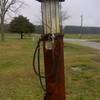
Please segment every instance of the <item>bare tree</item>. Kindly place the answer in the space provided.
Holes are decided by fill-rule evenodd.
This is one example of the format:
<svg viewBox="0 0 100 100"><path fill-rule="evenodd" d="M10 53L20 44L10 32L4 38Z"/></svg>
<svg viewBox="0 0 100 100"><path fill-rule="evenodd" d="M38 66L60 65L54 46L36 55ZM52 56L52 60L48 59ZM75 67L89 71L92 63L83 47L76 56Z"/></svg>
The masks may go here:
<svg viewBox="0 0 100 100"><path fill-rule="evenodd" d="M67 10L62 10L62 22L63 22L69 19L71 16L69 15L68 14Z"/></svg>
<svg viewBox="0 0 100 100"><path fill-rule="evenodd" d="M19 0L0 0L0 21L1 35L1 40L4 41L5 39L4 30L4 26L5 16L8 14L6 13L10 14L11 12L16 13L23 5L25 3Z"/></svg>
<svg viewBox="0 0 100 100"><path fill-rule="evenodd" d="M61 4L61 2L59 5L61 10L60 11L61 18L62 22L62 27L64 23L64 22L70 18L71 17L68 13L68 9L67 11L66 8L64 8Z"/></svg>

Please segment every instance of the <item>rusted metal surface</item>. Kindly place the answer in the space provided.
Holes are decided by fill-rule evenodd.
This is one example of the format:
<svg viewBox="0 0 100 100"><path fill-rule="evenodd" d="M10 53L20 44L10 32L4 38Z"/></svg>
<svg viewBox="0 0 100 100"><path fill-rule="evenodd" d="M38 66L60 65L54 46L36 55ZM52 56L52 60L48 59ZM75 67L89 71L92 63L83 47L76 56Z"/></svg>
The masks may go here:
<svg viewBox="0 0 100 100"><path fill-rule="evenodd" d="M64 75L64 61L63 46L63 35L57 34L55 35L54 44L54 48L50 50L49 50L44 47L44 59L45 67L46 83L46 93L44 99L45 100L66 100L65 91L65 82L64 78L65 80ZM53 73L52 71L53 69Z"/></svg>

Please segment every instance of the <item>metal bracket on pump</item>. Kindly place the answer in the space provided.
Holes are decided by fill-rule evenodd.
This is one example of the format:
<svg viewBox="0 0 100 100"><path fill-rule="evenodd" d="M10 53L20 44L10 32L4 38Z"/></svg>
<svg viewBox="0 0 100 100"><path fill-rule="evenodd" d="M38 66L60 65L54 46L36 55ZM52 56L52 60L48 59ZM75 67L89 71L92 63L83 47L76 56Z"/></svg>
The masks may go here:
<svg viewBox="0 0 100 100"><path fill-rule="evenodd" d="M52 48L53 50L53 44L54 46L53 41L53 40L52 36L49 36L47 41L45 43L45 49L51 50Z"/></svg>
<svg viewBox="0 0 100 100"><path fill-rule="evenodd" d="M44 34L41 36L43 40L45 43L45 49L52 50L54 46L54 40L55 36L51 34Z"/></svg>

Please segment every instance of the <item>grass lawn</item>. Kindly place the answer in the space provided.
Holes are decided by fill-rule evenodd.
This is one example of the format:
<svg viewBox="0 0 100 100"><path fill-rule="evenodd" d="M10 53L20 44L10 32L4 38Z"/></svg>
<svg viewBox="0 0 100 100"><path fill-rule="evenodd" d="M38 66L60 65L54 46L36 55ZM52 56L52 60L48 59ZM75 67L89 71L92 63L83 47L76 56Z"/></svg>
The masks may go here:
<svg viewBox="0 0 100 100"><path fill-rule="evenodd" d="M36 45L36 40L34 41L31 40L33 39L23 39L23 40L15 38L16 39L7 39L7 41L3 43L4 42L0 42L0 100L43 100L43 95L44 95L39 83L38 79L34 73L33 74L32 65L32 55ZM65 70L66 90L66 95L68 99L66 100L100 100L100 51L81 46L69 44L65 44L64 46L65 66Z"/></svg>
<svg viewBox="0 0 100 100"><path fill-rule="evenodd" d="M74 38L79 39L95 39L100 41L100 34L65 34L65 38L73 38L76 39Z"/></svg>

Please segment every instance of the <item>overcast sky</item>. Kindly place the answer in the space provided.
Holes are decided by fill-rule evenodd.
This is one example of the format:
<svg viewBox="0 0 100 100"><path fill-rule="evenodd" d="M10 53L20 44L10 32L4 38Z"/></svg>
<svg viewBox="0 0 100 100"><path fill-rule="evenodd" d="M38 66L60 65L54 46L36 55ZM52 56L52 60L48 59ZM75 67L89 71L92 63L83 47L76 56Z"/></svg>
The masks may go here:
<svg viewBox="0 0 100 100"><path fill-rule="evenodd" d="M63 23L66 25L80 25L81 21L80 22L81 18L80 16L83 15L83 17L84 21L83 19L84 24L82 25L87 26L96 26L100 27L100 0L66 0L66 1L62 3L63 9L68 11L68 15L72 16L67 20ZM34 0L23 0L29 5L23 8L22 9L20 12L20 14L22 14L30 19L30 21L34 24L38 24L38 20L40 17L39 18L41 10L40 9L40 3Z"/></svg>

